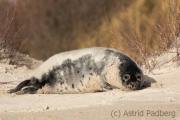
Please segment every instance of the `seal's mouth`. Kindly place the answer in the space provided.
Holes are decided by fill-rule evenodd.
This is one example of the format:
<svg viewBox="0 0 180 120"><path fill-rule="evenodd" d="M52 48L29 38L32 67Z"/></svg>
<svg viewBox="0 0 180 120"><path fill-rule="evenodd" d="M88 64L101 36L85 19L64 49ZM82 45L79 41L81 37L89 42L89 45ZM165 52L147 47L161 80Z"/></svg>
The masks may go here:
<svg viewBox="0 0 180 120"><path fill-rule="evenodd" d="M142 79L142 78L141 74L124 74L122 77L122 84L127 88L128 88L132 90L137 90L141 89Z"/></svg>
<svg viewBox="0 0 180 120"><path fill-rule="evenodd" d="M133 90L137 90L140 89L140 83L138 82L131 82L130 84L126 85L126 87Z"/></svg>

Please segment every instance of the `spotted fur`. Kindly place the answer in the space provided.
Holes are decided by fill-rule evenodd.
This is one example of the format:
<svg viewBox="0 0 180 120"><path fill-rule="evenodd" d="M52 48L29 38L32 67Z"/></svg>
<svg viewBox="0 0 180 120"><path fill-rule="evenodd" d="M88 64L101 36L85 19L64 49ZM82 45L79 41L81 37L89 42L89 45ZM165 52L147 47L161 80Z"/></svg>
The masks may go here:
<svg viewBox="0 0 180 120"><path fill-rule="evenodd" d="M20 91L20 93L76 93L91 92L111 90L115 88L121 89L126 88L133 90L141 89L144 80L143 77L143 73L136 63L129 57L120 51L114 49L98 47L89 48L60 53L51 57L46 61L38 68L34 72L31 78L22 82L15 88L8 91L10 93L14 93Z"/></svg>

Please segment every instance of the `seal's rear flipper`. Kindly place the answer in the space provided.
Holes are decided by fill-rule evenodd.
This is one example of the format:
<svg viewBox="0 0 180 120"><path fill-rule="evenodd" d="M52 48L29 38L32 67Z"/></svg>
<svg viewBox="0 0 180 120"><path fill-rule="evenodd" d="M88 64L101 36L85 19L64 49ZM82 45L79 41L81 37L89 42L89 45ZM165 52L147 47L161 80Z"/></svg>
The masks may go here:
<svg viewBox="0 0 180 120"><path fill-rule="evenodd" d="M22 88L28 85L28 83L32 80L29 79L27 80L25 80L19 84L16 88L8 90L8 93L14 93L21 90Z"/></svg>
<svg viewBox="0 0 180 120"><path fill-rule="evenodd" d="M35 94L36 93L38 89L40 89L45 85L45 81L43 82L39 82L36 78L35 80L31 80L26 86L30 86L28 87L27 87L21 90L18 94L24 94L28 93L31 94Z"/></svg>
<svg viewBox="0 0 180 120"><path fill-rule="evenodd" d="M35 94L39 88L40 87L30 87L32 86L25 88L18 92L16 93L20 95L20 94L24 94L28 93L31 94Z"/></svg>

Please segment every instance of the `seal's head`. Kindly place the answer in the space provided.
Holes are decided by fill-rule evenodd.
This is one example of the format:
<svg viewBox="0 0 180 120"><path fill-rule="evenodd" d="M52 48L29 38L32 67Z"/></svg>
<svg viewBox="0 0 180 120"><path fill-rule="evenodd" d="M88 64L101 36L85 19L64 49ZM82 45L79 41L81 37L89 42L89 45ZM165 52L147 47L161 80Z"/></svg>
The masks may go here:
<svg viewBox="0 0 180 120"><path fill-rule="evenodd" d="M123 87L124 86L132 90L137 90L141 89L144 82L143 76L144 76L141 70L134 61L125 60L124 59L120 65L119 70L120 68L120 75Z"/></svg>

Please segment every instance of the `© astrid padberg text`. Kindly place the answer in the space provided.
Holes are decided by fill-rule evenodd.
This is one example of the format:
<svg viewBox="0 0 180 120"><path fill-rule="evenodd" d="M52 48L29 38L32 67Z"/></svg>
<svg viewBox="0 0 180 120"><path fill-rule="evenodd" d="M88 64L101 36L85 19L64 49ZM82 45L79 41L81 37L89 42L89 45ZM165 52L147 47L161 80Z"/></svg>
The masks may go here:
<svg viewBox="0 0 180 120"><path fill-rule="evenodd" d="M176 117L176 113L175 111L159 110L122 110L124 111L120 110L112 110L111 113L111 117L113 118L132 117L167 117L174 118Z"/></svg>
<svg viewBox="0 0 180 120"><path fill-rule="evenodd" d="M169 111L163 110L165 111L161 110L153 110L155 111L151 110L134 110L128 111L130 110L124 110L122 114L121 112L121 116L125 117L132 116L145 116L149 117L147 116L152 117L154 116L159 117L157 116L162 117L166 117L164 116L168 117L175 118L176 115L175 111Z"/></svg>

